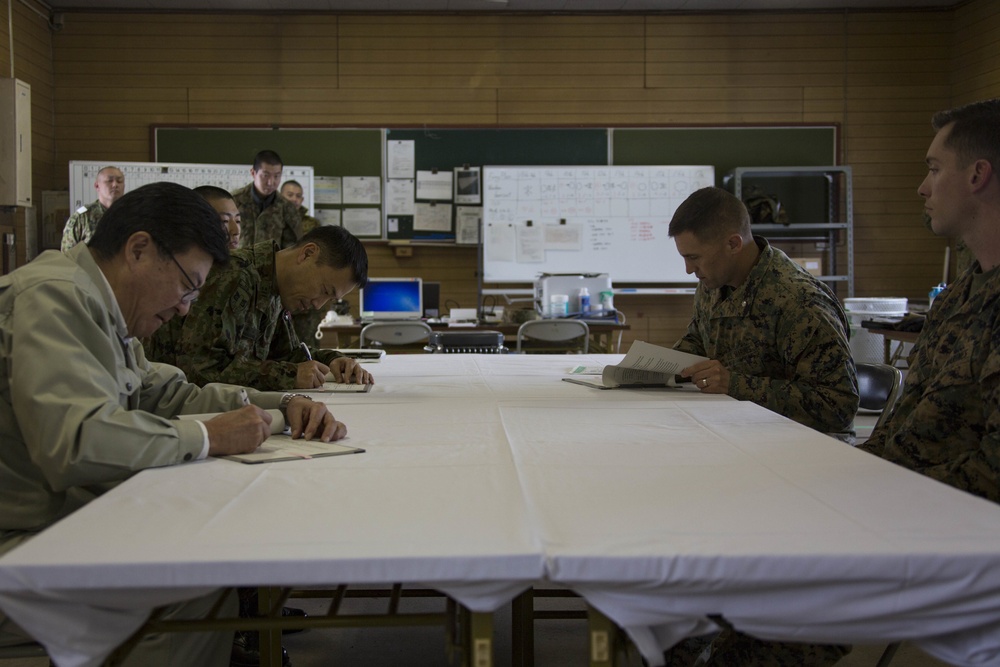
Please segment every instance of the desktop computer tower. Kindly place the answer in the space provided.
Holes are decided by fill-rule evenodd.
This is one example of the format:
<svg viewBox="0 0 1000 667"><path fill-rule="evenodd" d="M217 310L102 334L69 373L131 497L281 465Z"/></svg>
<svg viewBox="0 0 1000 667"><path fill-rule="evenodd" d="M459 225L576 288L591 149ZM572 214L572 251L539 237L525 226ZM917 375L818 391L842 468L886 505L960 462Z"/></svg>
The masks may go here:
<svg viewBox="0 0 1000 667"><path fill-rule="evenodd" d="M440 316L440 283L423 281L422 290L422 299L424 312L423 316L426 318L436 318Z"/></svg>

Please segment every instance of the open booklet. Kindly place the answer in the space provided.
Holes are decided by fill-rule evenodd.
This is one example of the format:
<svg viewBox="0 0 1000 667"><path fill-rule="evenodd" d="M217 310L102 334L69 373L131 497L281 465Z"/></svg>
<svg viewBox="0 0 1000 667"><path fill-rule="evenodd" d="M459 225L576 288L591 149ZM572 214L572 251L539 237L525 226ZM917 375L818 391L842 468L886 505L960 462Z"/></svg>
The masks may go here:
<svg viewBox="0 0 1000 667"><path fill-rule="evenodd" d="M366 393L370 391L372 386L371 384L341 383L334 381L331 374L328 374L325 382L322 386L311 388L307 390L301 390L311 393Z"/></svg>
<svg viewBox="0 0 1000 667"><path fill-rule="evenodd" d="M623 361L618 364L605 366L599 379L585 379L578 377L565 377L563 381L603 389L630 388L679 387L678 375L681 370L708 358L635 340L631 346Z"/></svg>
<svg viewBox="0 0 1000 667"><path fill-rule="evenodd" d="M217 457L249 464L307 459L348 454L363 453L364 449L336 443L329 443L316 440L293 439L288 432L283 416L279 410L266 410L271 416L271 435L254 451L249 453ZM206 421L220 413L210 413L200 414L178 415L178 419Z"/></svg>

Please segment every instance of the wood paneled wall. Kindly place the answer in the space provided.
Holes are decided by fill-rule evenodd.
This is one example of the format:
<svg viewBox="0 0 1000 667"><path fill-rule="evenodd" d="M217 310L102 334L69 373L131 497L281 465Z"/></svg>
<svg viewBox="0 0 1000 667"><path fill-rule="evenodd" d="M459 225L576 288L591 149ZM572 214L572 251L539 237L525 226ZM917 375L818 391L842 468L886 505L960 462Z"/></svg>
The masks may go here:
<svg viewBox="0 0 1000 667"><path fill-rule="evenodd" d="M928 123L933 112L959 102L1000 95L1000 10L990 0L975 0L951 11L588 16L502 15L257 15L66 13L64 30L52 36L55 136L51 183L65 188L68 159L148 160L150 124L513 125L616 125L832 122L842 126L842 162L855 166L857 295L925 297L930 285L940 280L944 242L924 230L916 188L924 175L923 156L932 134ZM413 258L396 258L385 245L370 244L373 275L419 274L442 283L442 297L470 307L475 297L476 253L460 248L416 248ZM617 301L634 328L628 337L669 345L684 330L692 304L688 297L621 297Z"/></svg>

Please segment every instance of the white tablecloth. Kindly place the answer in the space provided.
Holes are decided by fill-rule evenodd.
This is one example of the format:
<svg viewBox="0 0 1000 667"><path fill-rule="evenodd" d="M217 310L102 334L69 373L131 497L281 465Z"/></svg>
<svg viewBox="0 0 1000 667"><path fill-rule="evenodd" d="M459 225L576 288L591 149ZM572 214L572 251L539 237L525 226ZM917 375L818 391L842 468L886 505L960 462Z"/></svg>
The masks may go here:
<svg viewBox="0 0 1000 667"><path fill-rule="evenodd" d="M566 584L627 630L652 665L665 648L684 636L712 629L706 616L720 613L742 630L765 638L846 642L912 640L944 660L962 665L1000 664L1000 508L867 455L749 403L687 390L601 391L559 381L573 365L602 365L621 356L393 355L370 367L378 382L370 394L322 396L349 428L348 444L366 448L366 454L252 466L217 460L145 472L0 559L0 607L27 626L67 665L92 665L140 624L151 606L218 586L410 582L442 589L476 611L494 610L536 580ZM54 621L68 618L81 628L67 635Z"/></svg>

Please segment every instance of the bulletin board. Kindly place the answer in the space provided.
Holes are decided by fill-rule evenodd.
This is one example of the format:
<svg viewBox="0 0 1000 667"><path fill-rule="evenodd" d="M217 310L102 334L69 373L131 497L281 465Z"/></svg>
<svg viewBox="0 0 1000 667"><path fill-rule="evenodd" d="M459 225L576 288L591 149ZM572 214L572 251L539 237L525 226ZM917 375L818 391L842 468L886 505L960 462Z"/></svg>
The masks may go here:
<svg viewBox="0 0 1000 667"><path fill-rule="evenodd" d="M674 210L693 191L714 184L714 168L706 166L604 166L488 167L484 168L483 279L487 282L531 282L541 273L608 273L615 283L693 283L697 280L684 272L684 264L667 232Z"/></svg>
<svg viewBox="0 0 1000 667"><path fill-rule="evenodd" d="M464 166L507 165L608 165L609 155L607 128L512 128L480 129L404 128L386 130L386 145L399 141L412 141L414 149L414 169L421 171L451 172ZM452 225L449 231L426 232L414 228L414 216L396 216L387 226L388 239L451 240L455 239L454 214L452 209ZM483 174L484 187L488 178Z"/></svg>

